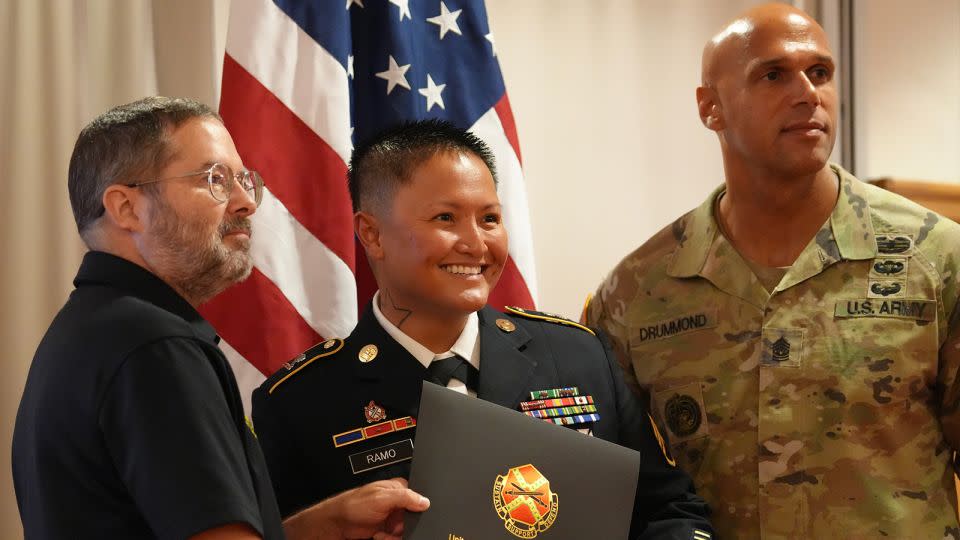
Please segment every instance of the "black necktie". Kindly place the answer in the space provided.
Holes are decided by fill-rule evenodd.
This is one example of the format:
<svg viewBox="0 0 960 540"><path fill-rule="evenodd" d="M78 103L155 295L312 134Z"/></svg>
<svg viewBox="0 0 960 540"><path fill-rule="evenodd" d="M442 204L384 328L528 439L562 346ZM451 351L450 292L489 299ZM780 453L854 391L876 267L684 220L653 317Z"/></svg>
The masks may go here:
<svg viewBox="0 0 960 540"><path fill-rule="evenodd" d="M459 356L455 355L447 358L432 361L427 370L432 380L442 386L447 386L451 378L464 382L469 390L476 391L479 378L479 371L473 366Z"/></svg>

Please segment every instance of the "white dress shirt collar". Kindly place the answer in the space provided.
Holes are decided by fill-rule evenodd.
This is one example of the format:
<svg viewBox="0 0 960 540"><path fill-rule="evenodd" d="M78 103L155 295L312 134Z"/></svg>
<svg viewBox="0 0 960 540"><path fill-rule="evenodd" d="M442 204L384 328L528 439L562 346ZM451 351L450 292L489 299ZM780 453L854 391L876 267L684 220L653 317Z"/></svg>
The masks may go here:
<svg viewBox="0 0 960 540"><path fill-rule="evenodd" d="M379 291L373 296L372 307L375 317L384 330L426 368L433 360L446 358L454 355L458 355L466 360L472 365L479 370L480 366L479 318L476 312L470 314L463 330L458 338L448 351L436 354L406 334L385 317L379 307Z"/></svg>

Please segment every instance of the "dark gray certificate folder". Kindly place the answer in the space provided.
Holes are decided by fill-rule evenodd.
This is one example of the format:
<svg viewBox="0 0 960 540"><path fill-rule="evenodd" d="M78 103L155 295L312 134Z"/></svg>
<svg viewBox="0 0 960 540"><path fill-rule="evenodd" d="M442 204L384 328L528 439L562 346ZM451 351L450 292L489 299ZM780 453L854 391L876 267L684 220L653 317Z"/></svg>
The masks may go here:
<svg viewBox="0 0 960 540"><path fill-rule="evenodd" d="M430 498L431 507L423 514L407 513L404 538L408 540L486 540L526 538L549 540L627 539L632 515L640 457L638 452L527 416L521 413L429 383L424 383L417 425L416 444L409 483L411 488Z"/></svg>

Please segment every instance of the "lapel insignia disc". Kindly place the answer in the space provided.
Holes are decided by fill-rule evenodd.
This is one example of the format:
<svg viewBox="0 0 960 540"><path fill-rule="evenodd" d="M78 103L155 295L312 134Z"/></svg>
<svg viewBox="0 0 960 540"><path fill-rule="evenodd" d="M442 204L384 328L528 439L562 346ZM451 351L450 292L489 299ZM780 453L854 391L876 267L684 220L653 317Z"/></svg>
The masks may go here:
<svg viewBox="0 0 960 540"><path fill-rule="evenodd" d="M505 528L513 535L523 539L535 538L537 534L546 531L555 522L558 512L558 496L550 490L550 483L532 464L511 468L506 475L497 475L493 491L493 507L504 522Z"/></svg>
<svg viewBox="0 0 960 540"><path fill-rule="evenodd" d="M496 320L496 326L506 333L510 333L516 330L516 326L513 322L506 319L501 318Z"/></svg>
<svg viewBox="0 0 960 540"><path fill-rule="evenodd" d="M386 419L386 414L384 409L371 400L368 405L364 407L364 413L367 423L374 423Z"/></svg>
<svg viewBox="0 0 960 540"><path fill-rule="evenodd" d="M363 347L359 352L358 357L361 362L367 363L375 359L378 353L378 349L376 345L372 344L368 344Z"/></svg>

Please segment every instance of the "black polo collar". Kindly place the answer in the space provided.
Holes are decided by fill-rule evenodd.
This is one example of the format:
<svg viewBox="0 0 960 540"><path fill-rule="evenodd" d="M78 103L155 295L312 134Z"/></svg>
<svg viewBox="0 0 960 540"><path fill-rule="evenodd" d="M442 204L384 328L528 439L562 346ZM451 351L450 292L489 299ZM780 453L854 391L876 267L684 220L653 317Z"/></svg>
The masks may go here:
<svg viewBox="0 0 960 540"><path fill-rule="evenodd" d="M183 319L188 323L199 338L215 343L219 343L219 338L213 328L185 299L163 280L143 267L123 258L104 252L90 251L85 254L73 283L79 289L85 286L105 286L115 288L150 303Z"/></svg>

